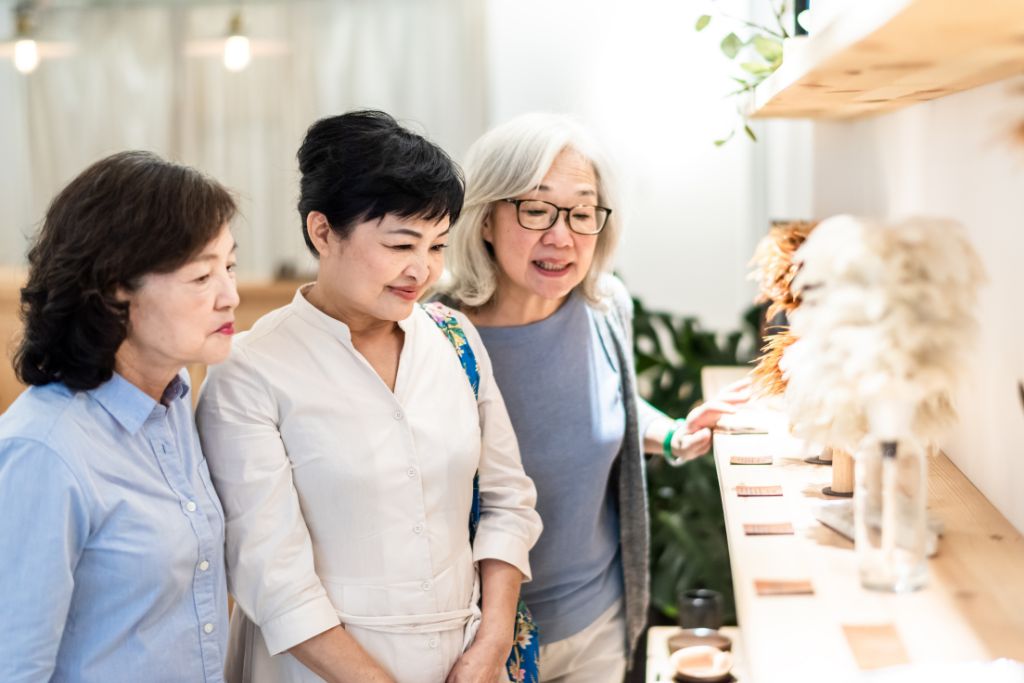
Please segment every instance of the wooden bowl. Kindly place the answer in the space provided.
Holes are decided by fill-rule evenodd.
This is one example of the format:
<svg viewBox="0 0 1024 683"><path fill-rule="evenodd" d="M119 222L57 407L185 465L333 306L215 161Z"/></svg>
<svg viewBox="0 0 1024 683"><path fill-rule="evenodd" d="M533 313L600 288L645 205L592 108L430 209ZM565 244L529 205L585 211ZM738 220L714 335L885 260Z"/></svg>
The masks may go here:
<svg viewBox="0 0 1024 683"><path fill-rule="evenodd" d="M699 645L680 649L670 655L670 663L675 675L676 680L688 683L714 683L731 680L732 654L707 645Z"/></svg>

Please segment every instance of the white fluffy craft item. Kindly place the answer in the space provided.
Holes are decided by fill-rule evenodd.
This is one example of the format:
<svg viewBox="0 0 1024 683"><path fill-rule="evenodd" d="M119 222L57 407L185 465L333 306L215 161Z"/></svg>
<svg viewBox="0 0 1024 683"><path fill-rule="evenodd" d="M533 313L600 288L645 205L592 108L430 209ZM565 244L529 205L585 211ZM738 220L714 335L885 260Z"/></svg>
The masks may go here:
<svg viewBox="0 0 1024 683"><path fill-rule="evenodd" d="M781 365L787 381L786 398L793 431L802 438L853 451L868 433L885 441L912 436L923 444L934 444L954 418L953 394L976 331L974 310L977 288L984 278L981 262L957 222L919 217L888 225L845 215L823 221L795 254L801 268L792 285L804 302L792 315L792 330L799 339L786 350Z"/></svg>

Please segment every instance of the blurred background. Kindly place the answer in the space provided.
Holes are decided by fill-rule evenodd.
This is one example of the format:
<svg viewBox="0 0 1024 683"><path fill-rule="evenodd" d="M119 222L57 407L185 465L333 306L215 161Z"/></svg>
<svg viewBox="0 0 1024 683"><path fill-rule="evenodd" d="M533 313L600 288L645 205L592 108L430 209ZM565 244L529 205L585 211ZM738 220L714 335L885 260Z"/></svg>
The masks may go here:
<svg viewBox="0 0 1024 683"><path fill-rule="evenodd" d="M889 113L847 121L812 119L751 121L752 140L741 131L717 146L737 126L736 63L722 56L722 41L746 21L770 18L768 0L322 0L224 2L135 0L0 1L0 171L0 265L4 270L4 339L16 328L16 299L27 243L55 192L91 162L117 150L146 149L205 170L239 193L241 214L236 223L241 282L263 283L311 272L296 211L297 173L294 153L313 120L355 108L381 108L441 144L458 161L481 132L520 113L541 109L576 114L594 129L615 159L624 191L625 238L616 267L645 311L661 311L684 337L662 361L679 379L665 409L678 414L700 397L696 379L703 364L747 362L758 346L747 263L772 220L822 218L841 212L886 218L925 213L964 222L990 277L979 304L981 345L961 402L962 423L948 445L950 457L1018 529L1024 529L1024 414L1019 383L1024 377L1024 225L1024 79L1019 75ZM707 584L728 592L728 566L713 467L652 475L652 497L663 496L659 551L672 556L655 560L669 578L656 585L656 601L667 615L679 587ZM251 289L258 304L281 305L265 290ZM708 12L717 18L699 33L694 26ZM21 389L6 389L0 409ZM18 40L32 38L34 52L18 46Z"/></svg>
<svg viewBox="0 0 1024 683"><path fill-rule="evenodd" d="M143 148L203 169L241 194L242 216L237 224L242 279L261 279L311 268L299 232L295 152L307 126L318 118L360 107L382 108L437 141L458 161L474 139L494 124L528 110L574 112L593 128L618 161L626 195L627 236L618 267L635 292L658 307L695 313L711 328L733 327L755 290L744 279L747 260L769 217L764 184L757 181L765 150L740 140L718 149L711 143L731 127L736 105L721 96L731 89L728 62L714 57L720 35L694 33L694 22L710 3L655 0L624 2L572 0L375 0L218 3L213 2L134 0L45 0L26 5L41 59L30 75L19 72L10 58L0 65L0 203L4 208L0 243L4 265L19 265L29 236L54 192L89 163L117 149ZM224 65L224 50L235 20L248 40L250 59L231 70ZM0 36L15 36L17 3L5 0L0 7ZM806 213L806 206L775 208L774 214Z"/></svg>

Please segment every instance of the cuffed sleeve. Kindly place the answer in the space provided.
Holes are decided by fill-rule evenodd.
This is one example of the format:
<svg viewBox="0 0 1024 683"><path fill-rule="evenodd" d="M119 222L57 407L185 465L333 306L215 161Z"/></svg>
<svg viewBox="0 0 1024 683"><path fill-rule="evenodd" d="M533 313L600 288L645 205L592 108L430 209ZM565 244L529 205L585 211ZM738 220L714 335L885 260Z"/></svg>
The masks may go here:
<svg viewBox="0 0 1024 683"><path fill-rule="evenodd" d="M212 367L202 390L196 414L198 428L214 484L224 506L226 525L226 557L229 588L239 606L261 629L271 654L280 653L341 623L316 571L312 543L293 481L290 461L280 434L276 401L243 349L236 348L226 363Z"/></svg>
<svg viewBox="0 0 1024 683"><path fill-rule="evenodd" d="M671 419L661 411L653 406L644 399L637 396L638 427L638 432L642 440L651 424L660 419Z"/></svg>

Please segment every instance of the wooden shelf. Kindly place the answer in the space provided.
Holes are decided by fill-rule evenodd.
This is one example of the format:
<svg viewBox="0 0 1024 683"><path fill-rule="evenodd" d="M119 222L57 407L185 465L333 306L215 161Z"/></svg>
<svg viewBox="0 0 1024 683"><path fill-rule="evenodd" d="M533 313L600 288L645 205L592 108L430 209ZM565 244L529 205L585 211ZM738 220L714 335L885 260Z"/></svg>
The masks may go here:
<svg viewBox="0 0 1024 683"><path fill-rule="evenodd" d="M749 112L751 118L850 118L890 111L1024 73L1024 0L854 0L849 8L813 36L788 44L782 66L754 91Z"/></svg>
<svg viewBox="0 0 1024 683"><path fill-rule="evenodd" d="M875 665L853 651L843 627L887 625L893 629L904 647L903 661L911 664L948 663L1009 658L1024 661L1024 539L944 455L929 461L929 512L945 524L938 555L929 561L929 584L918 592L902 595L874 592L861 588L852 543L813 519L813 505L830 479L830 468L803 463L803 444L788 435L783 414L774 412L775 425L767 435L714 434L714 448L725 514L739 625L743 632L745 660L752 681L817 681L825 675L843 680ZM755 592L754 579L810 579L816 592L809 596L761 596ZM796 533L788 536L749 536L744 534L744 522L791 522ZM782 486L782 497L738 497L737 485ZM774 455L773 466L731 465L730 456ZM743 369L708 376L708 395ZM769 424L772 411L754 408L759 424ZM869 647L869 656L883 657L888 654Z"/></svg>

